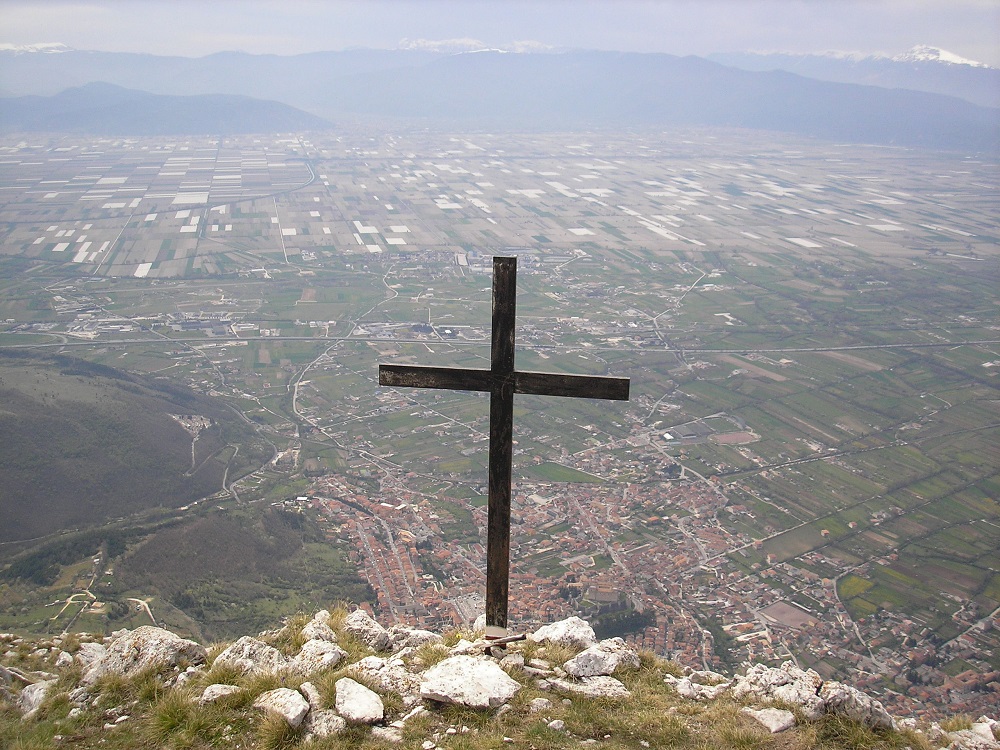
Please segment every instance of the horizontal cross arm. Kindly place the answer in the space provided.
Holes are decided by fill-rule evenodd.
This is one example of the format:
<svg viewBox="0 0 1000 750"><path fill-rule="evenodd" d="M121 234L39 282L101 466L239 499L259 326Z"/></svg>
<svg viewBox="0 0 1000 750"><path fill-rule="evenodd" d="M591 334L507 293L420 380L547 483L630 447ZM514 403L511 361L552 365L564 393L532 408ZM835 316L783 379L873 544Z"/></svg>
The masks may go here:
<svg viewBox="0 0 1000 750"><path fill-rule="evenodd" d="M379 364L379 384L383 386L412 387L472 391L491 391L492 377L490 370L419 366Z"/></svg>
<svg viewBox="0 0 1000 750"><path fill-rule="evenodd" d="M515 392L523 394L571 397L627 401L629 397L630 378L571 375L550 373L514 371Z"/></svg>

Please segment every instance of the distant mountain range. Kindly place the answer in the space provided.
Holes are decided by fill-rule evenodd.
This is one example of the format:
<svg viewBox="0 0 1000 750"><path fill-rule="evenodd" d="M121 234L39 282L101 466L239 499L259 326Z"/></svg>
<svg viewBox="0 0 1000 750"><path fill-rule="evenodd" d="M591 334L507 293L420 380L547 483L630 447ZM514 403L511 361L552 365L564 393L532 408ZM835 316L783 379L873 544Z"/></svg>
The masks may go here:
<svg viewBox="0 0 1000 750"><path fill-rule="evenodd" d="M108 135L220 135L325 129L329 122L285 104L242 96L211 94L192 96L158 95L105 83L90 83L49 97L29 96L4 99L0 108L0 132L40 131Z"/></svg>
<svg viewBox="0 0 1000 750"><path fill-rule="evenodd" d="M61 51L49 44L44 51L0 50L0 90L17 94L47 94L99 81L178 98L170 102L88 85L46 101L6 100L0 110L4 128L68 130L75 126L76 132L149 133L234 132L320 128L326 123L278 109L277 101L331 120L360 117L395 118L415 123L465 127L539 129L705 126L765 129L839 141L974 151L1000 151L1000 112L940 93L829 80L774 69L746 70L697 57L609 52L569 52L554 54L514 54L493 50L447 55L425 50L361 50L286 56L221 53L197 59L118 53ZM1000 70L930 61L888 62L884 65L942 68L988 77ZM253 103L221 95L273 100ZM88 106L88 97L114 103ZM763 68L781 67L752 58ZM830 65L861 65L832 59ZM244 124L236 131L231 117ZM953 93L961 87L941 85Z"/></svg>
<svg viewBox="0 0 1000 750"><path fill-rule="evenodd" d="M722 64L750 71L782 70L820 80L922 91L958 97L982 106L1000 107L1000 70L979 62L965 59L941 49L928 46L917 46L905 53L893 57L855 53L795 54L777 52L763 53L738 53L710 55L709 59Z"/></svg>

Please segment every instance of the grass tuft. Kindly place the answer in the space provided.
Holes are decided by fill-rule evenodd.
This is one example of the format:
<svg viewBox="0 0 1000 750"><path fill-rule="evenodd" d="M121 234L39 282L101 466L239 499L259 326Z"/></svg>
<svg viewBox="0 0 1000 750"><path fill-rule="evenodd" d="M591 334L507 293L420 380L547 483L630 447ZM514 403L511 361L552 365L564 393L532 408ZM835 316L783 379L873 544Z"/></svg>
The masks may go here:
<svg viewBox="0 0 1000 750"><path fill-rule="evenodd" d="M817 736L821 743L845 750L900 750L907 746L906 738L900 733L872 729L856 721L838 715L826 715L817 724Z"/></svg>
<svg viewBox="0 0 1000 750"><path fill-rule="evenodd" d="M964 730L968 730L972 728L973 721L972 717L966 714L960 714L955 716L949 717L941 721L939 725L944 732L952 732Z"/></svg>
<svg viewBox="0 0 1000 750"><path fill-rule="evenodd" d="M421 670L427 669L448 657L450 652L447 648L440 644L432 644L429 643L419 646L410 658L411 665Z"/></svg>
<svg viewBox="0 0 1000 750"><path fill-rule="evenodd" d="M265 642L277 649L285 656L291 656L297 653L305 642L302 632L303 627L311 620L311 616L303 613L298 613L288 618L284 626L272 636L264 638Z"/></svg>
<svg viewBox="0 0 1000 750"><path fill-rule="evenodd" d="M301 733L299 729L292 728L284 719L278 716L267 716L260 723L257 731L258 747L262 750L287 750L293 747L299 740Z"/></svg>
<svg viewBox="0 0 1000 750"><path fill-rule="evenodd" d="M186 730L194 710L194 705L182 691L175 690L168 693L153 707L147 724L149 737L155 742L165 744L182 732Z"/></svg>
<svg viewBox="0 0 1000 750"><path fill-rule="evenodd" d="M717 734L721 741L721 746L735 750L757 750L770 744L771 734L765 730L734 721L725 723L716 729Z"/></svg>

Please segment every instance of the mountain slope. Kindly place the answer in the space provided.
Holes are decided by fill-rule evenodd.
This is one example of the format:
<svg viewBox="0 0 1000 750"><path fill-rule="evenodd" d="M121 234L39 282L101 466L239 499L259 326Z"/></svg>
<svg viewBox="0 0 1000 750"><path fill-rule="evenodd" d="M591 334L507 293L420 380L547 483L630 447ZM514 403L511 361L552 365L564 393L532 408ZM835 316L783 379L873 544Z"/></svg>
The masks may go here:
<svg viewBox="0 0 1000 750"><path fill-rule="evenodd" d="M781 70L820 80L927 92L957 97L981 106L1000 107L1000 70L971 61L965 61L943 50L929 47L916 47L906 53L891 58L877 55L864 56L850 54L805 55L782 53L732 53L711 55L709 59L724 65L757 72Z"/></svg>
<svg viewBox="0 0 1000 750"><path fill-rule="evenodd" d="M100 134L105 135L168 135L207 134L216 135L325 129L330 124L315 116L281 103L230 95L170 96L136 91L105 83L90 83L80 87L69 89L51 97L27 96L4 100L0 113L0 130L8 132L35 131Z"/></svg>
<svg viewBox="0 0 1000 750"><path fill-rule="evenodd" d="M221 490L224 471L233 454L225 448L231 442L241 445L240 458L258 464L267 458L250 431L225 408L182 387L153 379L140 377L65 356L48 356L3 350L0 359L0 542L30 539L62 530L98 525L111 519L158 507L173 508ZM199 415L209 423L192 447L192 437L172 415ZM233 465L230 477L239 476L239 468Z"/></svg>

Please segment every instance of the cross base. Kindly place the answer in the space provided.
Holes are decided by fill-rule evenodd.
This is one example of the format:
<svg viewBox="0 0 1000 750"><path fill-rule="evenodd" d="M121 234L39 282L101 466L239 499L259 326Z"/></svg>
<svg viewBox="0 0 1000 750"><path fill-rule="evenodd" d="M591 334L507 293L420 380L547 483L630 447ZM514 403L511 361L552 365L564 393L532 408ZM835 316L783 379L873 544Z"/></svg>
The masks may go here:
<svg viewBox="0 0 1000 750"><path fill-rule="evenodd" d="M506 639L508 635L508 631L506 627L502 627L493 625L486 625L484 636L486 640L495 640Z"/></svg>

